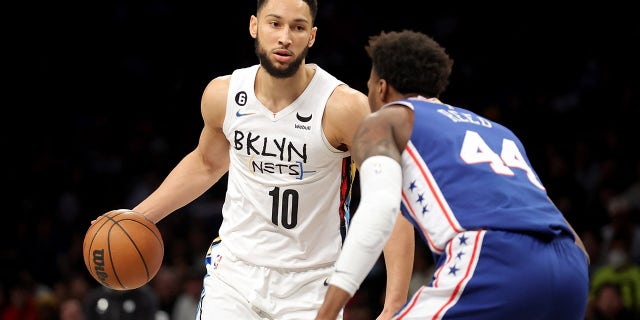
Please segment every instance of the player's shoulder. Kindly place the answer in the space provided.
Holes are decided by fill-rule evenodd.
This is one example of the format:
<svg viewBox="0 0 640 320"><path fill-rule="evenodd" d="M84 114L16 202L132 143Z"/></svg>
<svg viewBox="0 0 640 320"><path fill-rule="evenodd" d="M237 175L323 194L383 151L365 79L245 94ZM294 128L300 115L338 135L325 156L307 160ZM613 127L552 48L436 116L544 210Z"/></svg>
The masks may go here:
<svg viewBox="0 0 640 320"><path fill-rule="evenodd" d="M366 99L367 97L365 94L360 91L355 89L344 83L339 84L334 91L334 95L340 95L354 98L358 99L362 99L362 98Z"/></svg>
<svg viewBox="0 0 640 320"><path fill-rule="evenodd" d="M201 99L201 110L204 120L209 123L219 122L224 118L230 81L230 75L223 75L210 80L203 92ZM219 119L220 121L216 121L215 119Z"/></svg>
<svg viewBox="0 0 640 320"><path fill-rule="evenodd" d="M216 99L224 97L226 101L226 96L230 85L231 75L222 75L224 76L219 76L210 80L205 89L203 95L203 99Z"/></svg>
<svg viewBox="0 0 640 320"><path fill-rule="evenodd" d="M326 70L322 69L319 65L311 63L306 66L311 69L315 69L316 77L319 77L332 85L337 85L329 98L335 100L353 99L359 101L366 100L367 96L363 93L351 87Z"/></svg>
<svg viewBox="0 0 640 320"><path fill-rule="evenodd" d="M367 96L345 84L342 84L335 88L326 105L323 125L326 135L334 146L351 146L351 138L360 122L371 112L369 106Z"/></svg>
<svg viewBox="0 0 640 320"><path fill-rule="evenodd" d="M232 71L232 73L227 74L219 76L210 80L205 89L205 95L226 96L232 83L232 79L241 79L244 77L250 77L254 78L259 67L260 66L256 64L251 66L238 68Z"/></svg>
<svg viewBox="0 0 640 320"><path fill-rule="evenodd" d="M368 100L367 96L363 93L343 83L337 86L329 98L328 102L328 106L334 105L347 108L351 107L360 108L368 108Z"/></svg>
<svg viewBox="0 0 640 320"><path fill-rule="evenodd" d="M229 74L225 75L222 75L214 78L210 80L208 86L228 86L230 82L231 78L231 75Z"/></svg>

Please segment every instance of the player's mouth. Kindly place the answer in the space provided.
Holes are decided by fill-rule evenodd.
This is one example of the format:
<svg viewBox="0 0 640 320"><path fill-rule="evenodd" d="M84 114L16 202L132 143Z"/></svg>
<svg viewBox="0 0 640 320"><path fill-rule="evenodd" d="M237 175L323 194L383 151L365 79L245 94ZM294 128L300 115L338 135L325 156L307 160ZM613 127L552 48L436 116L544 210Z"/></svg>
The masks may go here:
<svg viewBox="0 0 640 320"><path fill-rule="evenodd" d="M281 63L286 63L293 59L293 54L289 50L283 49L278 49L273 52L276 60Z"/></svg>

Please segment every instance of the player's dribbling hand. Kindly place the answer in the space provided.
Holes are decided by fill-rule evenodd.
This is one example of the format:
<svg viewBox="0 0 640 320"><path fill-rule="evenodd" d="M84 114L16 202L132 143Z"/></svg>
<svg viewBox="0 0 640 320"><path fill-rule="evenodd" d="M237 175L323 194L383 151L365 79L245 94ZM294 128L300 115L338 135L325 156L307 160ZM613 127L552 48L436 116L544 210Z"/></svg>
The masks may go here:
<svg viewBox="0 0 640 320"><path fill-rule="evenodd" d="M121 212L130 211L130 209L115 209L117 210L112 210L116 212ZM96 222L98 218L102 216L102 215L98 217L97 217L90 222L90 225L92 225Z"/></svg>

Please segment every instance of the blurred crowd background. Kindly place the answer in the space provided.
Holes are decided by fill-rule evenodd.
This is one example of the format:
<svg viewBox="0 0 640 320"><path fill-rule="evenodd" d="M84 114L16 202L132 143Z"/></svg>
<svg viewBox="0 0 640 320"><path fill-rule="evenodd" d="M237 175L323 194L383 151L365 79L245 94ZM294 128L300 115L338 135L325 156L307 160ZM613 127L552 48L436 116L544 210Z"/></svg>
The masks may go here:
<svg viewBox="0 0 640 320"><path fill-rule="evenodd" d="M200 293L206 249L217 233L226 181L222 181L199 199L158 223L166 244L163 268L148 286L129 292L114 292L101 287L87 272L82 257L82 240L91 220L109 210L133 207L159 184L170 169L188 152L195 148L202 124L199 102L203 90L211 78L257 63L248 31L249 16L255 12L255 1L211 2L183 2L170 0L126 1L102 2L13 2L4 7L11 28L4 29L5 118L2 137L5 195L0 247L0 320L191 319ZM428 33L444 46L455 61L451 84L440 100L470 109L510 127L528 147L528 156L550 195L583 238L591 254L591 295L587 319L639 319L640 313L640 158L638 154L640 25L636 10L619 5L585 4L562 8L540 3L495 6L484 3L444 5L401 0L386 2L320 0L317 40L306 61L318 64L351 86L365 92L370 66L364 47L369 36L385 31L412 29ZM382 261L373 270L346 310L345 320L373 319L380 309L385 277ZM433 263L420 242L416 255L412 291L430 279ZM100 297L113 302L107 311L97 307Z"/></svg>

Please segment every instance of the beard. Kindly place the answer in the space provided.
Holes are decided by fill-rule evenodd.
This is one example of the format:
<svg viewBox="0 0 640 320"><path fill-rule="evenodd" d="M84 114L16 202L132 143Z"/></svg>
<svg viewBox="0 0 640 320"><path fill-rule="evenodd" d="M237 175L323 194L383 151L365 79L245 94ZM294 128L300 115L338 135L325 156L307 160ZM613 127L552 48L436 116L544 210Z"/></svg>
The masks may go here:
<svg viewBox="0 0 640 320"><path fill-rule="evenodd" d="M309 47L305 45L305 48L298 57L294 60L287 66L283 69L280 68L269 59L266 51L261 47L258 39L256 37L255 42L255 53L259 60L261 65L267 72L267 73L276 78L287 78L293 76L300 67L302 63L305 59L308 53Z"/></svg>

